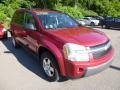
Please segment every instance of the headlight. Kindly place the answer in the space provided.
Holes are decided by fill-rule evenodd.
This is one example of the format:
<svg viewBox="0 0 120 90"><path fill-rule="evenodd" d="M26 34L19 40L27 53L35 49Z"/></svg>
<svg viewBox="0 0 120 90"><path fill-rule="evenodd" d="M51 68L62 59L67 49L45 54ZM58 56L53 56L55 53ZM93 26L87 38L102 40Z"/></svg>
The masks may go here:
<svg viewBox="0 0 120 90"><path fill-rule="evenodd" d="M2 30L2 32L6 32L7 31L4 27Z"/></svg>
<svg viewBox="0 0 120 90"><path fill-rule="evenodd" d="M89 47L87 47L87 48L81 45L71 43L67 43L63 46L63 50L65 58L71 61L89 61L89 57L88 52Z"/></svg>

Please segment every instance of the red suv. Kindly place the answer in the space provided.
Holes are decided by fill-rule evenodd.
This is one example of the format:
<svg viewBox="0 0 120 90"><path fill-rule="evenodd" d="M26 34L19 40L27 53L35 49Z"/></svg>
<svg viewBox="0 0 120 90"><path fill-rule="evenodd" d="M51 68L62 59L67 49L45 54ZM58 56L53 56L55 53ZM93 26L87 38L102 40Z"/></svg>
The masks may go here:
<svg viewBox="0 0 120 90"><path fill-rule="evenodd" d="M20 44L21 45L27 48L32 52L36 54L39 58L40 64L44 73L46 77L49 81L57 81L61 79L61 77L68 77L77 78L92 75L104 70L106 68L111 64L114 51L113 47L112 47L110 39L103 33L102 32L85 27L79 25L73 18L66 14L59 11L43 9L20 9L15 12L11 24L11 30L13 46L17 48Z"/></svg>

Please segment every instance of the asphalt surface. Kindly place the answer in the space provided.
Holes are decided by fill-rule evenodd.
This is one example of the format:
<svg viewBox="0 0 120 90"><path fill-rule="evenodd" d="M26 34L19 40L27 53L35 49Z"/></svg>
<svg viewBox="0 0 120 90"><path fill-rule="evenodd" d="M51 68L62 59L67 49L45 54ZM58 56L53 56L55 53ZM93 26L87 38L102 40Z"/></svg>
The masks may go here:
<svg viewBox="0 0 120 90"><path fill-rule="evenodd" d="M47 82L43 75L38 62L36 61L34 57L22 48L16 49L13 48L10 37L6 40L0 41L0 90L120 90L120 30L112 30L98 29L106 33L111 39L113 43L113 45L116 51L114 58L114 60L112 64L109 68L102 72L93 76L82 78L71 80L71 79L66 81L60 82Z"/></svg>

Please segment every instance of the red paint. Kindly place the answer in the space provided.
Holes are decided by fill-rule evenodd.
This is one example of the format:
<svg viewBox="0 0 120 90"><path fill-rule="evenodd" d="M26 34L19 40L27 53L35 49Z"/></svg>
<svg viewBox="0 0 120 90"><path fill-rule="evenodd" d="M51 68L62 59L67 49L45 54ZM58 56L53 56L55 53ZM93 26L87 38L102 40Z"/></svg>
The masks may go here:
<svg viewBox="0 0 120 90"><path fill-rule="evenodd" d="M72 62L68 60L65 59L63 53L63 45L66 43L72 43L79 44L85 46L94 46L102 44L108 41L109 39L105 34L95 30L85 27L72 28L68 28L57 30L45 30L42 25L37 16L36 14L35 16L35 12L58 12L56 11L45 10L35 9L31 10L27 9L21 9L16 11L17 12L30 12L33 14L35 22L36 22L37 28L38 31L25 30L27 29L23 26L19 25L14 22L11 23L12 37L13 35L16 39L17 40L28 47L30 49L37 54L38 54L38 50L40 47L44 47L50 51L55 56L57 61L59 65L60 71L63 76L76 77L80 77L84 75L87 67L91 67L99 65L104 63L108 61L113 57L114 51L113 49L106 55L105 56L98 59L94 60L92 54L90 56L90 61L88 62Z"/></svg>
<svg viewBox="0 0 120 90"><path fill-rule="evenodd" d="M95 60L96 61L84 62L73 62L66 60L66 66L67 72L67 76L75 78L78 78L84 75L86 71L86 70L88 67L92 67L100 65L105 63L109 61L110 59L111 61L111 57L112 58L114 53L114 49L113 49L105 56L100 58ZM82 67L83 71L78 70L81 69Z"/></svg>
<svg viewBox="0 0 120 90"><path fill-rule="evenodd" d="M68 28L61 30L52 31L48 32L50 33L54 36L56 36L64 41L66 42L64 43L69 42L74 43L86 46L91 46L98 45L102 43L105 43L108 39L104 34L100 33L99 33L96 31L92 29L84 27L80 27L78 28L69 28L68 30Z"/></svg>

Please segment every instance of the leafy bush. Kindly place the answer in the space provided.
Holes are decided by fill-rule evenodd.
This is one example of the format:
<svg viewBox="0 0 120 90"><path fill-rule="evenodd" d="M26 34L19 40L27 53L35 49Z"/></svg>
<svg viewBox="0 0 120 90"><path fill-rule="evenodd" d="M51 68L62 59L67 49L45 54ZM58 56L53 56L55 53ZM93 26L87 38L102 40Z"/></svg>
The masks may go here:
<svg viewBox="0 0 120 90"><path fill-rule="evenodd" d="M56 5L55 9L56 7L56 9L64 12L67 13L72 16L76 18L81 18L85 16L94 16L99 15L93 11L84 9L80 7L76 7L75 9L75 7L65 6L60 5Z"/></svg>
<svg viewBox="0 0 120 90"><path fill-rule="evenodd" d="M0 11L0 22L4 22L7 17L5 13L4 15L4 12Z"/></svg>
<svg viewBox="0 0 120 90"><path fill-rule="evenodd" d="M83 9L82 12L83 15L86 16L97 16L99 15L95 12L91 10L87 10Z"/></svg>
<svg viewBox="0 0 120 90"><path fill-rule="evenodd" d="M23 7L26 8L33 8L31 7L43 8L45 3L46 3L45 7L50 8L60 10L76 18L81 18L85 16L89 16L94 15L94 16L99 15L116 16L120 16L120 0L4 0L0 0L0 21L2 21L6 23L6 21L8 25L10 21L12 16L16 9ZM42 2L44 1L44 3Z"/></svg>
<svg viewBox="0 0 120 90"><path fill-rule="evenodd" d="M23 6L30 8L36 4L32 1L26 0L2 0L0 4L0 9L1 7L0 12L0 21L4 22L6 25L4 25L8 27L10 22L13 15L16 10L17 9L22 7Z"/></svg>
<svg viewBox="0 0 120 90"><path fill-rule="evenodd" d="M83 17L83 15L80 9L71 7L69 6L63 6L59 4L60 5L56 5L55 8L56 9L66 13L69 14L69 15L74 17L77 18Z"/></svg>

